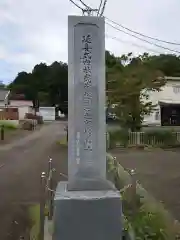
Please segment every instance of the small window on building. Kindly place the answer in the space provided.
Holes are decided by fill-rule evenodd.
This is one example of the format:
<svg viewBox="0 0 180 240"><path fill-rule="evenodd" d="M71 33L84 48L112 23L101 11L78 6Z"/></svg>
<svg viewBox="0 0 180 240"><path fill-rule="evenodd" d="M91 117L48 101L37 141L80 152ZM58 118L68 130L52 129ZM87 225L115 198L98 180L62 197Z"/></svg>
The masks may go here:
<svg viewBox="0 0 180 240"><path fill-rule="evenodd" d="M158 111L156 112L155 113L155 120L159 120L160 118L160 112Z"/></svg>
<svg viewBox="0 0 180 240"><path fill-rule="evenodd" d="M180 93L180 86L173 86L173 92L176 94Z"/></svg>

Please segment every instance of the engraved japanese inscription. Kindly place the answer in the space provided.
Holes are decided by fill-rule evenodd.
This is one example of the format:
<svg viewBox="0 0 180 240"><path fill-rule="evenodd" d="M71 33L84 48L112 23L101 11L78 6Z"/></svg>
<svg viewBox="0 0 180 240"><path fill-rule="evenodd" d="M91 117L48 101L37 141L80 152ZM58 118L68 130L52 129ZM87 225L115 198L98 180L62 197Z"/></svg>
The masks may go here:
<svg viewBox="0 0 180 240"><path fill-rule="evenodd" d="M68 70L69 74L68 93L68 124L69 128L68 149L68 177L70 181L70 189L78 187L77 181L90 181L93 179L106 179L106 164L105 131L105 113L104 109L105 99L105 81L104 56L105 52L104 47L104 20L101 18L93 18L75 17L73 22L69 31L69 51Z"/></svg>
<svg viewBox="0 0 180 240"><path fill-rule="evenodd" d="M97 80L96 63L96 58L94 58L94 54L96 50L95 44L93 36L97 30L96 26L89 25L86 29L82 31L83 26L78 26L75 35L75 45L79 51L76 55L80 57L74 61L79 62L77 69L76 79L75 80L77 84L75 88L75 92L76 98L75 100L76 104L76 111L75 113L79 120L80 121L75 122L76 134L76 142L80 143L76 147L76 161L79 166L78 170L80 174L88 168L91 172L96 171L96 163L98 155L98 138L97 134L98 130L98 87Z"/></svg>
<svg viewBox="0 0 180 240"><path fill-rule="evenodd" d="M92 151L92 61L92 38L91 34L87 34L89 35L82 36L82 55L81 62L84 75L84 84L83 99L84 119L84 151Z"/></svg>

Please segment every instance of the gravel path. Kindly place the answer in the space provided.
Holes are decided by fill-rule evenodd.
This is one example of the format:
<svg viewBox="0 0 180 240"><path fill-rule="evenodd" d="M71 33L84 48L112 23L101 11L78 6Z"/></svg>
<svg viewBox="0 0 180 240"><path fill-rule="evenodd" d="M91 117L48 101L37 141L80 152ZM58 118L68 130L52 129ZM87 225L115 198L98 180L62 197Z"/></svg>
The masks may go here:
<svg viewBox="0 0 180 240"><path fill-rule="evenodd" d="M56 143L57 140L62 138L64 134L64 123L55 122L44 127L40 130L20 140L15 143L0 147L0 216L0 239L5 240L14 238L8 238L9 229L12 219L13 212L19 205L30 202L39 202L40 192L40 176L42 171L46 171L49 157L52 157L55 165L59 172L67 172L67 153L66 149L60 150Z"/></svg>

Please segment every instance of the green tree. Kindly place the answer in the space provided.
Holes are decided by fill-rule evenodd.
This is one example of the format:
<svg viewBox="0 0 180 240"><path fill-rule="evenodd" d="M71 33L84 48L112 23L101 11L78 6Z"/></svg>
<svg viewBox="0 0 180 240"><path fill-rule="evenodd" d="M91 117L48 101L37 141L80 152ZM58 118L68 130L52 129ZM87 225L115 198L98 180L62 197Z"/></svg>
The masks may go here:
<svg viewBox="0 0 180 240"><path fill-rule="evenodd" d="M153 105L151 101L149 101L149 91L160 91L160 89L164 84L163 74L157 69L151 66L147 60L149 56L145 54L138 57L133 57L132 54L128 54L127 56L123 55L122 60L124 63L124 67L119 71L117 67L113 67L108 75L108 98L111 105L115 104L114 110L118 117L120 125L124 128L131 129L131 131L135 131L140 130L142 121L143 121L145 115L151 113L155 109L156 105Z"/></svg>
<svg viewBox="0 0 180 240"><path fill-rule="evenodd" d="M178 77L180 76L180 56L178 56L170 54L162 54L158 56L149 56L147 60L151 66L153 66L160 70L165 76L169 76Z"/></svg>
<svg viewBox="0 0 180 240"><path fill-rule="evenodd" d="M54 62L53 64L49 66L49 72L50 70L49 77L49 86L50 102L54 105L58 104L61 106L66 102L68 101L68 68L67 64L60 62Z"/></svg>
<svg viewBox="0 0 180 240"><path fill-rule="evenodd" d="M55 62L48 66L44 63L37 64L33 69L31 73L24 72L20 72L12 83L8 87L13 93L20 94L24 94L26 100L32 100L35 106L43 105L52 106L59 106L63 105L63 109L67 114L67 104L63 104L68 101L68 67L66 63L59 62Z"/></svg>
<svg viewBox="0 0 180 240"><path fill-rule="evenodd" d="M138 109L138 101L140 101L143 94L149 95L145 89L147 88L158 91L162 81L158 84L156 80L156 84L149 79L153 79L154 75L162 75L161 72L167 76L180 76L180 57L173 55L168 55L162 54L158 56L150 56L146 53L136 58L131 53L117 57L108 51L105 52L106 60L106 83L107 89L112 88L116 91L121 88L124 93L130 91L128 99L122 101L121 105L122 109L124 101L128 115L131 111L132 105L136 103L136 109ZM24 72L20 72L14 80L8 87L12 92L14 94L24 94L26 100L33 100L34 106L39 105L45 105L54 106L58 105L63 112L67 113L68 109L67 107L68 95L68 65L65 63L57 61L48 66L44 63L37 64L33 69L31 73ZM136 120L141 122L142 113L152 106L147 103L147 108L141 108L135 112L141 112L141 117L139 121L137 114ZM115 96L112 96L108 99L112 102ZM135 90L140 94L131 94ZM127 117L131 123L133 117ZM128 101L133 103L133 104L126 105ZM114 88L117 83L118 89ZM144 94L143 92L139 90L144 89ZM115 78L116 82L112 83ZM127 106L129 106L130 110L128 110ZM160 74L156 71L159 70ZM153 88L157 85L156 89Z"/></svg>

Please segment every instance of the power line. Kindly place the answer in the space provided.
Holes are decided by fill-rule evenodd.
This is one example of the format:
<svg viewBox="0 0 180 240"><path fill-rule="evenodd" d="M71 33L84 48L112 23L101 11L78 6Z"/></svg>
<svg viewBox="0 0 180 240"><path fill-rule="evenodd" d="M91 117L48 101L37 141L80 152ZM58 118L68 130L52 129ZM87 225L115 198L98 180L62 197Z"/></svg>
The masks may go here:
<svg viewBox="0 0 180 240"><path fill-rule="evenodd" d="M75 5L75 6L83 11L85 9L82 8L76 3L72 0L69 1Z"/></svg>
<svg viewBox="0 0 180 240"><path fill-rule="evenodd" d="M101 0L100 3L98 10L97 15L98 16L103 2L103 0Z"/></svg>
<svg viewBox="0 0 180 240"><path fill-rule="evenodd" d="M103 16L107 2L107 0L104 0L104 2L100 16Z"/></svg>
<svg viewBox="0 0 180 240"><path fill-rule="evenodd" d="M91 9L91 10L93 9L81 0L79 0L87 9Z"/></svg>
<svg viewBox="0 0 180 240"><path fill-rule="evenodd" d="M81 3L85 8L86 9L82 9L84 15L86 13L87 13L89 17L93 12L97 12L99 10L95 9L94 9L88 5L82 0L79 0Z"/></svg>
<svg viewBox="0 0 180 240"><path fill-rule="evenodd" d="M116 37L111 36L106 34L106 36L105 34L106 38L109 38L117 41L125 44L130 44L136 47L146 49L148 51L160 54L161 54L163 53L152 49L150 49L145 46L139 45L129 41L125 41Z"/></svg>
<svg viewBox="0 0 180 240"><path fill-rule="evenodd" d="M140 40L141 41L142 41L155 46L169 51L180 54L180 51L174 50L175 49L171 49L167 47L165 47L160 45L149 41L141 38L133 34L127 32L114 26L109 23L106 22L106 24L115 29L121 32L123 32L123 33L133 37Z"/></svg>
<svg viewBox="0 0 180 240"><path fill-rule="evenodd" d="M167 44L176 45L180 46L180 43L177 43L163 40L149 36L139 32L133 30L124 26L123 25L116 22L106 17L105 17L107 20L121 27L122 28L127 30L131 32L146 38L150 38L149 39L165 43Z"/></svg>

